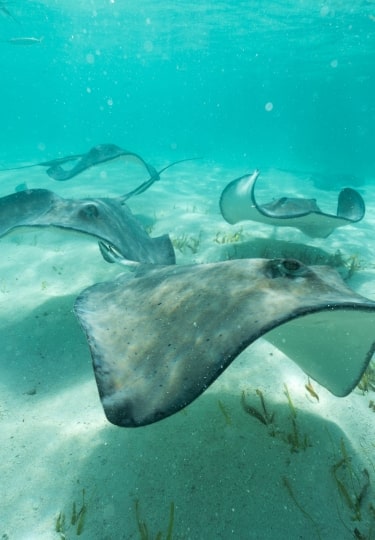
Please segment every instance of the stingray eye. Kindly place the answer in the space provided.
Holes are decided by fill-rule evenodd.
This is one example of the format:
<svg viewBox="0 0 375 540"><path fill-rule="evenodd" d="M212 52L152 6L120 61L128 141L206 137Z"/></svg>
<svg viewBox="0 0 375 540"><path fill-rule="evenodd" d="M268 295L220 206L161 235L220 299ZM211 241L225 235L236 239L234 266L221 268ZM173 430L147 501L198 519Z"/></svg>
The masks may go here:
<svg viewBox="0 0 375 540"><path fill-rule="evenodd" d="M293 259L285 259L279 262L279 267L280 273L284 276L288 276L292 277L301 276L305 274L307 269L305 265L303 265L300 261Z"/></svg>
<svg viewBox="0 0 375 540"><path fill-rule="evenodd" d="M79 212L79 216L85 219L88 219L97 218L99 214L99 211L96 205L92 203L88 203L83 206Z"/></svg>
<svg viewBox="0 0 375 540"><path fill-rule="evenodd" d="M293 259L277 259L269 261L268 272L269 277L273 279L280 277L287 277L291 278L305 276L308 272L308 268L304 264L297 260Z"/></svg>

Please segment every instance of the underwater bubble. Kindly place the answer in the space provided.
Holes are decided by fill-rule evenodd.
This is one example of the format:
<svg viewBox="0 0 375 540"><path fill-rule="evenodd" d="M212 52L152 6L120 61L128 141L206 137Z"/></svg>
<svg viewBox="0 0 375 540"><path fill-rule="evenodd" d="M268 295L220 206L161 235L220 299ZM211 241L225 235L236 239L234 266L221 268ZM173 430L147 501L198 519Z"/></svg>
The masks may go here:
<svg viewBox="0 0 375 540"><path fill-rule="evenodd" d="M86 56L86 60L88 64L93 64L95 61L95 57L92 53L88 53Z"/></svg>
<svg viewBox="0 0 375 540"><path fill-rule="evenodd" d="M267 102L265 105L265 109L267 112L271 112L273 110L273 106L274 107L272 102Z"/></svg>
<svg viewBox="0 0 375 540"><path fill-rule="evenodd" d="M330 9L329 6L325 5L323 5L320 11L320 15L323 17L325 17L330 13Z"/></svg>
<svg viewBox="0 0 375 540"><path fill-rule="evenodd" d="M152 41L148 40L146 40L144 44L144 50L147 52L152 52L152 51L154 47Z"/></svg>

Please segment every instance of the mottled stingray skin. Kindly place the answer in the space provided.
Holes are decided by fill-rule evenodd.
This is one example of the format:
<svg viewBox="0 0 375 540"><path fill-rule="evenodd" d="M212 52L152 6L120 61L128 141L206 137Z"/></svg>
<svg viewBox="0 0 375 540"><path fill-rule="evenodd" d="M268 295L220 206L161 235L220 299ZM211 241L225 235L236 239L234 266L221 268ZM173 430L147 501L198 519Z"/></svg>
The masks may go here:
<svg viewBox="0 0 375 540"><path fill-rule="evenodd" d="M294 360L309 375L337 396L345 396L355 387L372 356L375 338L375 303L356 294L347 287L336 272L328 267L308 267L293 259L243 259L210 264L187 266L151 267L141 264L136 274L122 274L117 280L95 285L87 289L77 298L74 309L88 339L99 393L108 420L117 426L132 427L146 425L165 418L183 408L204 392L242 351L262 335Z"/></svg>
<svg viewBox="0 0 375 540"><path fill-rule="evenodd" d="M151 238L123 201L123 197L113 198L65 199L46 189L32 189L19 192L0 198L0 237L19 227L27 226L48 227L52 226L60 228L73 230L93 236L109 244L126 260L146 263L161 264L175 264L175 253L169 236L165 235L155 238ZM106 260L111 260L105 256Z"/></svg>
<svg viewBox="0 0 375 540"><path fill-rule="evenodd" d="M230 182L223 190L220 200L220 210L225 220L231 224L246 220L256 221L274 226L283 226L294 227L311 237L326 238L337 228L362 220L365 214L365 204L360 194L355 189L345 188L340 191L339 195L336 215L322 212L314 199L294 198L283 197L272 202L262 205L258 204L255 197L255 186L259 173L258 169L254 173L245 175Z"/></svg>

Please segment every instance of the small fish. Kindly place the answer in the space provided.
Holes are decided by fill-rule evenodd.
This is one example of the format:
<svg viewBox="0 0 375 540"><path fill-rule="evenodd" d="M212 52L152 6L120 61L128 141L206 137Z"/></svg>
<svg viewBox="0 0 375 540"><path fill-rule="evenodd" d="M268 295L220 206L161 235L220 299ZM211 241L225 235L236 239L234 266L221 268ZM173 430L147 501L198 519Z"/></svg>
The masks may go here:
<svg viewBox="0 0 375 540"><path fill-rule="evenodd" d="M15 45L31 45L39 43L41 43L44 38L44 37L37 38L35 37L14 37L16 38L11 38L5 42Z"/></svg>

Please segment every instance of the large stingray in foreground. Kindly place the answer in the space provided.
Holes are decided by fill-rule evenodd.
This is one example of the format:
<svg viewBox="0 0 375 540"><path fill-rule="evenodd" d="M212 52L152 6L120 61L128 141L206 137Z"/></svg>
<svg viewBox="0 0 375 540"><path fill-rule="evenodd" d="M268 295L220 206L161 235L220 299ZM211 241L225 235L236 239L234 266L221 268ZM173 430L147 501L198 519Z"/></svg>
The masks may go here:
<svg viewBox="0 0 375 540"><path fill-rule="evenodd" d="M169 236L165 235L152 239L124 202L124 197L106 198L66 199L46 189L32 189L19 192L0 198L0 237L18 227L29 226L47 227L51 226L78 231L93 236L109 245L101 248L101 252L107 261L112 262L110 255L113 250L126 260L146 263L163 264L174 264L175 260L174 250Z"/></svg>
<svg viewBox="0 0 375 540"><path fill-rule="evenodd" d="M349 188L342 189L339 193L337 211L336 215L322 212L318 206L315 199L295 198L282 197L270 203L259 205L255 197L255 186L260 171L256 170L253 174L243 176L229 183L222 192L220 200L220 209L225 220L231 224L244 220L250 220L276 226L283 226L294 227L311 237L317 237L324 238L329 236L336 228L361 221L365 214L365 205L361 196L356 190Z"/></svg>
<svg viewBox="0 0 375 540"><path fill-rule="evenodd" d="M118 426L133 427L153 423L178 411L198 397L228 366L241 352L262 335L291 358L309 375L337 396L345 396L355 387L368 364L375 349L375 303L351 291L334 270L328 267L308 267L292 259L244 259L202 265L158 267L140 265L136 275L124 274L114 281L95 285L85 290L76 301L74 310L88 338L99 392L107 419Z"/></svg>

